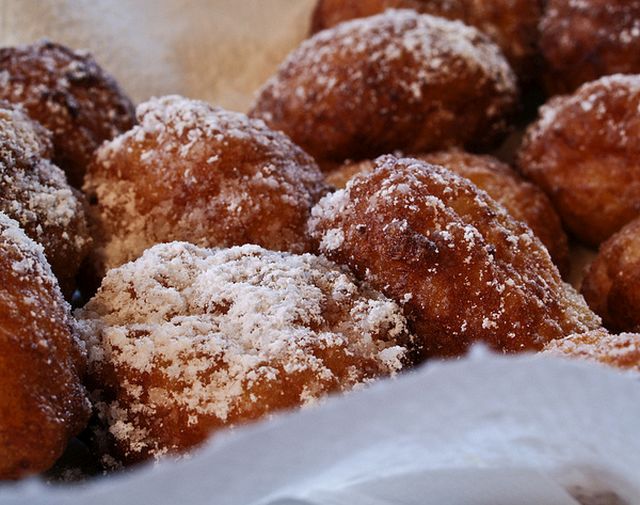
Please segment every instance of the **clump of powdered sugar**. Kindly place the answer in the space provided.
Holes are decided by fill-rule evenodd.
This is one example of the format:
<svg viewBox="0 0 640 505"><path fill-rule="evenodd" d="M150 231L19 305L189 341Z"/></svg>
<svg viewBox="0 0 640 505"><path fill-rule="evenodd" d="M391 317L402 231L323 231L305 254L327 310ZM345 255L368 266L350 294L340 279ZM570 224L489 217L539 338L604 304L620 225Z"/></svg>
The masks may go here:
<svg viewBox="0 0 640 505"><path fill-rule="evenodd" d="M52 285L56 284L55 279L47 262L44 256L44 251L41 245L29 238L20 227L18 222L8 216L0 211L0 239L6 248L10 248L16 251L12 254L18 259L10 265L13 271L22 276L30 276L45 279Z"/></svg>

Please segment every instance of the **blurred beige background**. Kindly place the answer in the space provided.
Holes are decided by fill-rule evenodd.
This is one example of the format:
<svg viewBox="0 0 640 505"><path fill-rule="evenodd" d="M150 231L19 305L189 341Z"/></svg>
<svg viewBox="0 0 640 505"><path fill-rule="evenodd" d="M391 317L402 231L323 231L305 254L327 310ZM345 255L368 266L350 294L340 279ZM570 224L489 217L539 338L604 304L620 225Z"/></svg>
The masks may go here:
<svg viewBox="0 0 640 505"><path fill-rule="evenodd" d="M303 39L308 29L310 13L315 0L0 0L0 45L28 43L43 37L78 48L89 49L101 65L113 74L137 103L153 95L177 93L194 98L199 98L235 110L246 110L255 91L269 76L290 50Z"/></svg>

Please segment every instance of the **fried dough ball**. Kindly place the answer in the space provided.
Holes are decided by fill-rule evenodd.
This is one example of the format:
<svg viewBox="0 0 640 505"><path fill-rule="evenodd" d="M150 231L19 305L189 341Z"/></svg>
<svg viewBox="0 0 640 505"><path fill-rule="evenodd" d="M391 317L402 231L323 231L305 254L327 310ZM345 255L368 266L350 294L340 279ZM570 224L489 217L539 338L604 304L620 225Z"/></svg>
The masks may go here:
<svg viewBox="0 0 640 505"><path fill-rule="evenodd" d="M504 209L469 181L443 168L413 159L385 156L376 160L376 167L371 173L354 177L345 188L323 198L312 210L310 232L319 244L319 250L330 259L350 267L356 275L404 306L405 313L415 333L423 343L425 356L458 356L474 342L481 341L500 351L511 352L541 349L548 340L601 327L599 318L589 310L582 297L571 287L563 282L546 249L526 225L511 218Z"/></svg>
<svg viewBox="0 0 640 505"><path fill-rule="evenodd" d="M590 306L603 320L605 326L612 331L640 331L640 217L627 225L602 245L596 258L589 268L582 284L582 293Z"/></svg>
<svg viewBox="0 0 640 505"><path fill-rule="evenodd" d="M17 221L29 236L44 247L45 254L66 296L70 296L74 292L75 278L82 261L87 254L91 243L85 217L83 196L69 186L63 172L46 158L51 155L52 147L49 132L32 120L18 107L0 101L0 210Z"/></svg>
<svg viewBox="0 0 640 505"><path fill-rule="evenodd" d="M440 165L469 180L506 208L512 217L527 224L548 249L552 258L563 276L568 275L570 267L568 240L562 228L560 220L547 196L536 186L524 180L506 164L491 156L476 155L455 149L451 150L411 156L417 159L433 164ZM339 188L345 187L348 180L358 173L369 173L375 168L375 161L366 160L356 163L347 163L337 171L327 175L327 182Z"/></svg>
<svg viewBox="0 0 640 505"><path fill-rule="evenodd" d="M141 104L137 111L140 124L100 148L88 171L84 188L92 202L92 215L99 228L96 232L98 271L118 266L139 256L147 248L162 241L183 240L205 246L227 246L254 243L271 249L304 252L311 248L305 227L311 208L325 191L322 173L312 159L285 136L266 127L262 121L249 119L244 115L213 107L205 103L176 96L167 96Z"/></svg>
<svg viewBox="0 0 640 505"><path fill-rule="evenodd" d="M84 427L89 417L90 406L79 376L83 373L86 359L83 348L75 335L68 306L63 297L43 253L42 248L25 235L18 223L0 212L0 444L2 456L0 460L0 479L14 479L47 470L63 452L69 439Z"/></svg>
<svg viewBox="0 0 640 505"><path fill-rule="evenodd" d="M411 340L401 308L378 292L357 283L349 272L321 257L274 252L252 245L223 249L205 249L187 243L175 242L149 248L140 259L108 272L97 295L76 314L89 350L91 372L104 390L97 406L114 442L116 455L128 463L178 453L204 441L212 432L266 416L275 411L311 404L329 393L352 390L381 376L393 375L402 368Z"/></svg>
<svg viewBox="0 0 640 505"><path fill-rule="evenodd" d="M640 333L624 333L616 335L611 334L603 329L580 334L574 334L562 339L549 342L545 347L544 354L565 357L584 359L597 362L632 372L640 373Z"/></svg>
<svg viewBox="0 0 640 505"><path fill-rule="evenodd" d="M552 93L570 93L582 84L596 79L602 76L619 73L630 74L640 73L640 0L582 0L578 1L556 0L549 0L540 25L540 48L546 62L545 80L547 89Z"/></svg>
<svg viewBox="0 0 640 505"><path fill-rule="evenodd" d="M28 46L0 48L0 99L22 104L30 116L42 124L53 133L54 155L53 161L65 171L70 183L77 188L81 186L86 168L96 148L103 142L130 128L134 122L133 105L116 83L86 52L74 51L62 45L44 40Z"/></svg>
<svg viewBox="0 0 640 505"><path fill-rule="evenodd" d="M285 131L297 144L319 160L365 159L399 149L411 152L427 151L457 145L486 146L498 139L507 129L507 119L517 103L517 88L514 75L497 46L477 30L461 23L405 10L391 10L381 15L347 22L319 33L301 44L287 59L259 93L250 115L264 119L274 129Z"/></svg>
<svg viewBox="0 0 640 505"><path fill-rule="evenodd" d="M537 42L539 35L538 24L542 15L542 2L538 0L493 0L489 1L467 0L318 0L312 18L312 33L320 31L347 20L375 15L390 8L411 9L423 14L429 14L453 20L458 20L475 27L489 36L502 50L518 76L526 80L532 78L539 62Z"/></svg>
<svg viewBox="0 0 640 505"><path fill-rule="evenodd" d="M640 214L640 145L637 141L640 135L640 76L614 75L584 85L573 95L554 98L540 109L539 118L528 130L518 154L518 165L521 172L544 190L551 200L568 230L587 244L595 247Z"/></svg>

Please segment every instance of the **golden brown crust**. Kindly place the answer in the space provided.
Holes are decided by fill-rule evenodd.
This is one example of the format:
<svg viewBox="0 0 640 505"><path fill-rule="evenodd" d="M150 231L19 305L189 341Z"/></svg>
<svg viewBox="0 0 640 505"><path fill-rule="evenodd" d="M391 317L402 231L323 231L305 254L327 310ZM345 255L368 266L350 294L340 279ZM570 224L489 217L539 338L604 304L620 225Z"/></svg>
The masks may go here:
<svg viewBox="0 0 640 505"><path fill-rule="evenodd" d="M564 277L569 274L570 264L568 240L562 226L561 221L547 196L535 185L523 179L510 166L491 156L474 155L460 151L448 151L421 155L420 159L429 163L445 166L457 174L470 180L508 210L512 217L527 224L547 248L554 262Z"/></svg>
<svg viewBox="0 0 640 505"><path fill-rule="evenodd" d="M352 275L324 258L269 251L253 245L211 250L175 241L148 249L140 259L108 272L97 295L76 315L89 349L91 374L96 382L97 409L115 445L116 456L129 462L181 452L204 441L212 432L263 417L278 410L294 408L314 402L332 392L346 391L400 370L407 355L406 345L411 339L400 307L377 292L356 282Z"/></svg>
<svg viewBox="0 0 640 505"><path fill-rule="evenodd" d="M63 172L46 158L52 151L50 133L29 118L19 107L0 101L0 211L17 221L29 236L44 247L45 254L66 296L70 297L75 288L75 277L81 263L87 254L91 244L84 212L84 196L69 186Z"/></svg>
<svg viewBox="0 0 640 505"><path fill-rule="evenodd" d="M96 257L99 272L137 258L147 247L161 242L182 240L205 246L226 246L254 243L276 250L303 252L311 248L305 229L310 209L326 190L322 174L313 160L285 136L266 127L262 121L252 120L241 114L215 108L203 102L172 96L146 102L138 107L139 124L130 131L103 145L97 152L95 161L89 168L84 188L92 202L91 214L98 231Z"/></svg>
<svg viewBox="0 0 640 505"><path fill-rule="evenodd" d="M312 33L329 28L341 22L356 18L371 16L390 8L403 9L412 9L423 14L429 14L453 20L460 20L479 29L492 38L500 47L517 74L524 82L534 77L539 64L537 41L539 36L538 24L542 15L542 2L537 0L354 0L318 0L312 16Z"/></svg>
<svg viewBox="0 0 640 505"><path fill-rule="evenodd" d="M612 331L640 331L640 219L636 219L615 234L601 246L598 255L589 268L583 281L582 293L592 309L602 317L605 326Z"/></svg>
<svg viewBox="0 0 640 505"><path fill-rule="evenodd" d="M55 151L53 161L65 171L70 183L75 187L81 187L86 168L92 157L95 149L103 142L130 128L134 122L134 112L132 103L124 94L112 77L102 70L88 53L74 51L62 45L46 41L42 41L29 46L0 48L0 99L22 104L30 116L41 123L52 132Z"/></svg>
<svg viewBox="0 0 640 505"><path fill-rule="evenodd" d="M469 181L443 168L412 159L402 159L386 156L376 160L376 169L369 174L355 177L346 188L323 198L313 210L310 231L319 244L320 251L331 259L351 267L354 272L393 299L404 303L405 311L416 335L423 340L426 355L459 356L472 342L481 341L505 353L542 348L549 340L579 331L586 331L600 327L600 319L589 310L581 296L562 280L547 251L526 225L512 219L505 210Z"/></svg>
<svg viewBox="0 0 640 505"><path fill-rule="evenodd" d="M596 79L602 76L618 73L633 74L640 72L640 0L584 0L567 2L567 0L549 0L540 27L540 49L546 61L545 82L549 93L570 93L582 84Z"/></svg>
<svg viewBox="0 0 640 505"><path fill-rule="evenodd" d="M629 114L640 107L640 76L613 75L584 85L572 95L554 98L540 109L539 118L528 130L518 154L518 166L521 172L544 190L552 201L567 230L589 245L596 246L640 214L640 145L636 140L640 135L640 120L637 114Z"/></svg>
<svg viewBox="0 0 640 505"><path fill-rule="evenodd" d="M455 149L425 154L413 155L412 157L433 164L440 165L469 180L506 208L515 219L525 222L548 249L554 261L564 278L569 273L570 267L568 240L559 218L547 196L537 186L524 180L506 164L491 156L477 155ZM373 161L368 160L357 163L347 163L338 170L327 175L327 183L342 189L350 178L359 173L371 172L375 165Z"/></svg>
<svg viewBox="0 0 640 505"><path fill-rule="evenodd" d="M39 246L26 236L17 223L0 212L0 446L2 450L0 461L0 479L13 479L47 470L63 452L70 437L78 433L85 425L89 417L90 407L79 377L83 372L85 364L84 352L75 336L68 307L63 297Z"/></svg>
<svg viewBox="0 0 640 505"><path fill-rule="evenodd" d="M640 334L634 333L609 334L606 330L602 329L582 334L571 335L565 338L549 342L545 347L544 354L556 356L583 359L597 362L632 372L640 373Z"/></svg>
<svg viewBox="0 0 640 505"><path fill-rule="evenodd" d="M507 128L507 119L517 103L517 86L512 72L497 46L477 30L459 23L406 10L401 10L345 23L317 34L293 51L259 93L250 115L264 119L272 128L284 131L298 144L317 159L339 161L368 158L400 149L410 152L426 151L458 145L485 146L499 138Z"/></svg>

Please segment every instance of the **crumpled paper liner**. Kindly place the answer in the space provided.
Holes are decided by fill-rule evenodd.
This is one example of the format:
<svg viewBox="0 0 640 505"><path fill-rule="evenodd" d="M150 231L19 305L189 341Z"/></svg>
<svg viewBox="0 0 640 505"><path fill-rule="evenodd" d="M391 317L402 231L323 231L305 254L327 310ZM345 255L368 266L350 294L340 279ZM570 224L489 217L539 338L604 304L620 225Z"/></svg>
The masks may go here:
<svg viewBox="0 0 640 505"><path fill-rule="evenodd" d="M329 400L319 406L214 436L210 443L187 460L144 466L124 475L116 475L73 487L47 487L35 481L0 490L0 504L128 504L151 503L158 505L326 504L379 505L387 504L456 505L577 505L571 495L604 496L603 504L640 504L640 381L601 366L535 356L501 357L484 355L452 362L431 364L393 380L379 382L369 389Z"/></svg>

